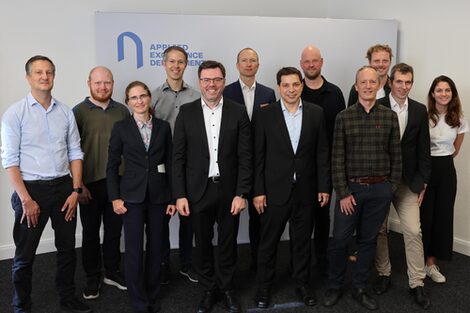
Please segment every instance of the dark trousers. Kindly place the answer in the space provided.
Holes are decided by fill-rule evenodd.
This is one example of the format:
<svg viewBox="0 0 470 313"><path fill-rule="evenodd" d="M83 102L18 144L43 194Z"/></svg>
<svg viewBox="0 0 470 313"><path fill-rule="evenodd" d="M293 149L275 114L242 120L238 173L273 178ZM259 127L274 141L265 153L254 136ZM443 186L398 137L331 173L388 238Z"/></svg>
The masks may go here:
<svg viewBox="0 0 470 313"><path fill-rule="evenodd" d="M135 312L140 312L157 311L160 306L158 298L160 287L160 275L162 243L162 232L166 205L154 204L147 201L141 203L132 203L124 202L128 212L122 215L125 235L125 265L126 283L131 302ZM146 238L145 255L144 261L144 233Z"/></svg>
<svg viewBox="0 0 470 313"><path fill-rule="evenodd" d="M179 247L180 265L183 269L183 267L191 266L192 262L192 256L193 240L194 234L190 217L184 216L178 214L179 220ZM170 243L170 236L169 223L172 216L166 215L163 227L162 245L163 249L162 263L170 264L170 252L171 248Z"/></svg>
<svg viewBox="0 0 470 313"><path fill-rule="evenodd" d="M420 219L421 223L424 252L425 256L434 256L446 260L450 260L452 256L453 246L453 228L454 206L457 189L457 177L452 156L444 156L440 157L432 157L432 171L431 178L426 190L420 212Z"/></svg>
<svg viewBox="0 0 470 313"><path fill-rule="evenodd" d="M390 182L385 182L370 185L353 183L348 184L356 201L355 212L351 215L347 215L341 212L339 198L337 201L335 209L333 236L328 249L329 265L328 275L330 288L339 288L343 285L348 261L348 243L355 230L358 249L357 261L353 272L352 285L356 288L365 288L373 264L376 251L376 242L378 233L387 213L388 213L392 198L392 188Z"/></svg>
<svg viewBox="0 0 470 313"><path fill-rule="evenodd" d="M194 259L195 268L199 276L199 282L205 290L213 290L218 289L225 291L233 289L233 277L237 261L237 239L239 223L239 214L234 216L230 212L231 204L233 197L229 198L222 193L221 183L209 182L204 195L201 200L195 203L190 203L190 215L192 220L196 243ZM214 249L212 241L214 234L214 224L217 223L218 240L217 244L218 256L217 258L218 264L215 264Z"/></svg>
<svg viewBox="0 0 470 313"><path fill-rule="evenodd" d="M12 277L14 289L13 294L13 312L31 312L32 268L37 248L44 228L50 217L55 237L55 244L57 251L57 266L55 284L61 301L66 301L74 297L75 290L74 279L76 263L75 240L76 218L69 222L65 221L65 211L61 212L62 207L72 190L72 179L67 176L50 181L41 181L33 183L24 182L32 199L36 201L40 208L39 222L37 226L28 228L26 218L20 223L23 212L22 203L15 191L10 199L15 213L15 221L13 231L13 236L16 248L12 268Z"/></svg>
<svg viewBox="0 0 470 313"><path fill-rule="evenodd" d="M303 204L298 195L298 186L294 185L289 199L287 203L283 205L277 205L269 204L269 199L267 199L268 205L261 217L261 237L258 255L257 281L261 288L270 288L274 280L278 245L283 232L288 221L290 222L292 275L298 286L304 286L308 285L310 274L311 244L310 242L313 224L313 214L314 200L308 204Z"/></svg>
<svg viewBox="0 0 470 313"><path fill-rule="evenodd" d="M90 183L86 185L91 194L92 198L88 204L80 204L80 215L82 226L82 264L88 279L100 279L102 266L102 252L104 266L106 273L113 273L119 271L121 255L120 250L120 241L122 226L122 217L114 212L111 203L108 198L106 180L104 179L99 181ZM100 229L102 219L104 229L103 244L101 253L100 236Z"/></svg>
<svg viewBox="0 0 470 313"><path fill-rule="evenodd" d="M260 216L256 210L253 204L253 199L249 198L248 202L249 224L249 235L251 254L252 260L252 264L256 265L257 263L258 252L260 240L261 227Z"/></svg>
<svg viewBox="0 0 470 313"><path fill-rule="evenodd" d="M328 261L327 254L329 238L330 228L330 201L324 206L320 207L319 205L315 205L314 208L313 220L314 226L313 235L314 233L314 248L317 265L322 270L327 270Z"/></svg>

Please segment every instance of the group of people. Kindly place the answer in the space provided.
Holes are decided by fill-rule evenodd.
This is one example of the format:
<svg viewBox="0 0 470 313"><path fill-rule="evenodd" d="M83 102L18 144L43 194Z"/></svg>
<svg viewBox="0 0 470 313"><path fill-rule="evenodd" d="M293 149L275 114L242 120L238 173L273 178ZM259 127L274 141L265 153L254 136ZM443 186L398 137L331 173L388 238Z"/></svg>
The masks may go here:
<svg viewBox="0 0 470 313"><path fill-rule="evenodd" d="M318 302L310 282L312 232L317 270L329 280L322 305L334 306L342 296L348 257L348 243L355 232L357 251L352 279L352 297L366 309L375 310L379 306L368 290L367 283L375 260L378 276L372 290L379 296L391 287L391 266L388 254L387 221L391 202L398 214L404 237L410 292L416 304L427 310L431 303L423 288L426 275L439 284L446 281L435 259L451 259L453 236L453 212L457 183L453 159L458 153L468 128L454 82L446 76L436 77L429 90L428 107L407 97L414 83L414 68L404 63L395 64L388 77L393 51L386 45L375 45L366 52L370 64L358 69L347 107L341 90L322 76L323 59L317 46L309 45L301 52L300 69L285 66L276 73L277 89L280 99L276 101L274 90L259 83L255 78L260 64L258 54L251 48L242 49L237 56L238 80L225 86L226 69L219 61L204 61L198 68L199 92L182 80L188 59L187 51L177 46L167 47L162 58L167 80L153 92L141 81L130 82L125 91L125 105L112 100L114 77L109 69L98 65L89 72L88 84L91 94L72 110L51 96L56 66L46 56L35 56L27 60L25 71L32 92L5 112L1 121L2 163L15 190L11 200L15 212L14 239L16 248L12 271L14 289L13 308L15 313L31 312L32 266L42 232L50 217L54 229L57 252L56 284L62 309L72 312L93 312L75 293L74 275L76 263L75 248L76 209L79 202L83 232L82 261L87 280L82 295L85 300L100 297L101 282L128 291L134 313L152 313L161 311L159 296L160 286L170 281L169 220L178 211L179 233L180 274L199 284L203 293L196 312L209 312L220 298L229 312L242 312L233 279L237 262L237 239L240 213L248 207L252 270L256 271L257 290L254 299L257 309L269 308L275 277L277 246L289 221L291 271L298 299L309 307ZM333 188L336 193L332 239L330 235L330 201ZM120 239L124 227L125 271L120 270ZM217 251L212 244L215 223L217 227ZM100 242L101 222L104 230L102 246Z"/></svg>

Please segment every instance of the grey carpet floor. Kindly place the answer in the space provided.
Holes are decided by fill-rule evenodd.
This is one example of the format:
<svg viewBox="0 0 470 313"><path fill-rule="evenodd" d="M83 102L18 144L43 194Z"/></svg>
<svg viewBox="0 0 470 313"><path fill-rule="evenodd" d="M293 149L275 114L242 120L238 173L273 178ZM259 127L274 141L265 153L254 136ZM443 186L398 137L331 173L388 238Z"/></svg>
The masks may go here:
<svg viewBox="0 0 470 313"><path fill-rule="evenodd" d="M287 242L281 242L279 246L277 268L277 279L272 291L272 305L269 309L263 310L255 309L253 301L253 297L256 290L255 273L249 269L250 261L249 245L239 245L239 260L235 280L244 312L252 313L256 312L275 313L299 312L352 313L365 311L351 298L347 283L345 293L339 303L332 308L325 308L321 304L308 308L302 305L297 299L294 292L294 283L289 275L289 265L288 246ZM427 278L425 282L425 289L432 301L432 308L426 312L451 313L470 313L470 257L454 253L453 260L449 262L439 262L441 270L447 277L447 283L440 285L434 283ZM402 235L392 232L390 238L390 252L392 264L392 289L384 295L376 297L381 308L375 312L398 313L419 312L424 311L414 304L409 294ZM37 255L33 270L33 313L59 313L58 299L54 286L55 264L55 253ZM196 308L201 296L201 292L197 284L192 283L178 273L177 265L172 265L172 279L169 285L162 288L162 312L173 313L196 312ZM102 289L100 298L86 302L94 309L95 313L132 313L126 292L120 291L116 288L104 285ZM13 312L10 305L12 295L11 272L11 260L0 261L0 313ZM314 261L312 264L312 284L315 288L316 294L320 302L326 287L326 282L316 273ZM77 271L76 276L77 294L81 294L84 282L84 276L80 261L80 249L77 249ZM226 312L220 303L214 308L213 313ZM176 251L172 251L172 260L177 264L178 256Z"/></svg>

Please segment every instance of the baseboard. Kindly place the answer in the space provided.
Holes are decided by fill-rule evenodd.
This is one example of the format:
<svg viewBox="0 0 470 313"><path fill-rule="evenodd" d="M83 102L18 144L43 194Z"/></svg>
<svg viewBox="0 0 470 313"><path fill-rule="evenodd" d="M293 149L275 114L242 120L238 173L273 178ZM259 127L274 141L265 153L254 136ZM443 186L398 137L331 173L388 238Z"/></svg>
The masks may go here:
<svg viewBox="0 0 470 313"><path fill-rule="evenodd" d="M465 255L470 256L470 242L456 237L454 237L454 251ZM54 238L47 238L40 241L37 251L37 254L47 253L55 251ZM0 260L11 259L14 255L15 247L13 243L8 245L0 246ZM398 219L389 217L389 228L396 232L401 233L400 221ZM76 234L76 248L81 247L82 238L81 234ZM246 240L241 240L239 244L247 243ZM177 248L172 245L172 249Z"/></svg>
<svg viewBox="0 0 470 313"><path fill-rule="evenodd" d="M36 254L41 254L56 251L54 240L54 238L45 238L40 240L37 250ZM15 249L15 245L13 244L8 244L10 245L6 245L0 246L0 260L10 259L14 257ZM76 234L76 248L81 247L82 238L82 234Z"/></svg>
<svg viewBox="0 0 470 313"><path fill-rule="evenodd" d="M470 241L465 240L455 237L454 238L453 249L454 251L465 255L470 256ZM398 219L389 217L389 229L390 229L396 232L401 233L401 229L400 222Z"/></svg>

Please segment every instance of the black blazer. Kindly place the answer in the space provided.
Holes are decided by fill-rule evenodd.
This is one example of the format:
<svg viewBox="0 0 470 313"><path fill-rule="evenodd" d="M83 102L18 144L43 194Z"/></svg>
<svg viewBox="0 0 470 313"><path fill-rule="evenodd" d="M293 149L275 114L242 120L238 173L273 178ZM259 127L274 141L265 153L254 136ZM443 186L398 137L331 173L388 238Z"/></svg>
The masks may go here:
<svg viewBox="0 0 470 313"><path fill-rule="evenodd" d="M144 202L148 193L149 200L153 203L158 204L165 204L171 200L170 180L172 143L170 126L168 122L154 117L152 117L152 133L148 151L147 152L134 117L130 116L129 118L115 123L111 133L108 153L107 176L107 183L109 198L112 201L120 198L127 202L136 203ZM122 159L124 162L124 175L120 178L118 171ZM164 174L162 169L164 164L165 170Z"/></svg>
<svg viewBox="0 0 470 313"><path fill-rule="evenodd" d="M329 193L331 189L330 174L330 151L327 139L323 109L317 105L303 101L302 126L297 151L294 153L282 110L280 101L260 109L254 122L254 139L255 145L254 157L255 161L254 182L254 196L266 195L268 204L284 205L289 198L292 188L294 173L296 173L296 183L300 190L303 204L316 202L318 192Z"/></svg>
<svg viewBox="0 0 470 313"><path fill-rule="evenodd" d="M405 182L414 193L418 193L424 188L424 184L430 180L431 170L430 143L430 138L427 113L424 105L418 102L408 98L408 119L404 134L401 140L402 162L402 176ZM377 102L391 109L390 100L388 96L377 100Z"/></svg>
<svg viewBox="0 0 470 313"><path fill-rule="evenodd" d="M174 134L173 165L173 195L176 199L186 197L191 202L196 202L201 199L206 189L208 177L210 158L201 100L199 99L181 107L179 114L176 120ZM225 97L223 101L222 115L219 138L218 159L222 191L224 196L232 198L237 195L246 194L250 191L252 175L252 154L250 122L245 108Z"/></svg>
<svg viewBox="0 0 470 313"><path fill-rule="evenodd" d="M252 117L258 111L261 105L266 104L272 103L276 101L274 90L257 82L256 81L255 95L254 100L253 113ZM242 89L239 80L238 80L225 87L223 94L225 98L228 98L238 103L245 105Z"/></svg>

